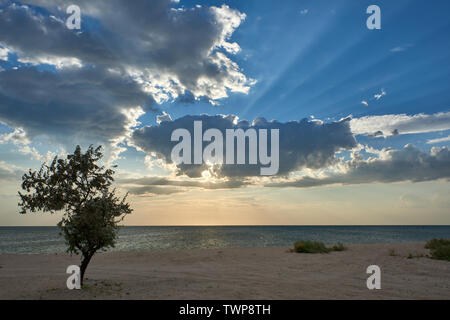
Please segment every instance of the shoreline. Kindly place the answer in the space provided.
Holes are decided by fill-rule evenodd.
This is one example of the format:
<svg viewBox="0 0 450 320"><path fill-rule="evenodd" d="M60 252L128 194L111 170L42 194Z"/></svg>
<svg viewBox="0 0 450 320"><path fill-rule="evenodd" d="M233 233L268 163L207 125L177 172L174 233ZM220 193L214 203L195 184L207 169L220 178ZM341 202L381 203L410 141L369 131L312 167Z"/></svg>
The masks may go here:
<svg viewBox="0 0 450 320"><path fill-rule="evenodd" d="M425 257L428 252L424 247L425 242L400 242L402 243L349 244L346 251L323 254L303 254L287 252L291 247L286 246L206 249L122 251L98 253L93 258L86 272L85 290L67 290L65 281L69 275L65 273L67 266L80 263L80 256L64 254L0 254L0 299L251 299L450 299L450 263ZM373 264L381 266L381 290L368 290L366 286L367 277L366 268ZM415 258L408 259L410 253Z"/></svg>

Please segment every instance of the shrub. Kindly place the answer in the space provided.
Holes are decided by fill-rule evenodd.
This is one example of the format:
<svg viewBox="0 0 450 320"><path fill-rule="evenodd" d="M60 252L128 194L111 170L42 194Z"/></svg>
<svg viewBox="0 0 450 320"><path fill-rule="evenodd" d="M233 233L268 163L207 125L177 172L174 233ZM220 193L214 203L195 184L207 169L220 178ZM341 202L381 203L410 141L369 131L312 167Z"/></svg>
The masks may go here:
<svg viewBox="0 0 450 320"><path fill-rule="evenodd" d="M450 244L450 239L444 239L440 238L442 239L432 239L428 241L425 245L425 248L428 249L436 249L442 246L449 246Z"/></svg>
<svg viewBox="0 0 450 320"><path fill-rule="evenodd" d="M294 245L294 251L298 253L328 253L329 249L327 248L323 242L304 240L303 240L296 242Z"/></svg>
<svg viewBox="0 0 450 320"><path fill-rule="evenodd" d="M294 246L293 252L302 253L328 253L331 251L343 251L347 249L342 243L339 243L330 248L325 246L324 242L306 240L302 240L295 243Z"/></svg>
<svg viewBox="0 0 450 320"><path fill-rule="evenodd" d="M444 260L450 261L450 239L432 239L426 243L425 247L426 249L430 249L430 252L431 258L435 259Z"/></svg>
<svg viewBox="0 0 450 320"><path fill-rule="evenodd" d="M333 251L343 251L347 249L342 243L338 243L338 244L333 246L331 249Z"/></svg>

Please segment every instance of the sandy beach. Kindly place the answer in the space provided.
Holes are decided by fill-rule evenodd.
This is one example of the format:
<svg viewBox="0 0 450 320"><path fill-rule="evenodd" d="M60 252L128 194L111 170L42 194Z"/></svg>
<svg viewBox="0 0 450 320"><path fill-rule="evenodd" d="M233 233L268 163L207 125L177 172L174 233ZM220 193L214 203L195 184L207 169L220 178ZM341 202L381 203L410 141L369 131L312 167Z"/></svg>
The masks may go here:
<svg viewBox="0 0 450 320"><path fill-rule="evenodd" d="M235 248L173 251L121 252L96 254L87 270L86 288L82 290L68 290L65 285L68 275L64 272L69 264L79 264L79 257L61 254L37 255L0 254L0 299L450 299L450 263L422 257L407 259L410 253L414 256L426 255L429 251L423 248L425 243L397 243L386 244L349 245L347 251L324 254L302 254L289 252L288 247ZM366 267L373 264L381 267L381 290L368 290L366 286Z"/></svg>

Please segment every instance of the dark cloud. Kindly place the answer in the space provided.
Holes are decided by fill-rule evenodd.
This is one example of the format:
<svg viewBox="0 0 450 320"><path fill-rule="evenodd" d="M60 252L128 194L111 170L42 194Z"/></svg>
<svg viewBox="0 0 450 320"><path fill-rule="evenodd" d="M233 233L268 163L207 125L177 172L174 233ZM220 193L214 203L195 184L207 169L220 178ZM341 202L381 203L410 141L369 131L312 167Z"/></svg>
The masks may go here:
<svg viewBox="0 0 450 320"><path fill-rule="evenodd" d="M34 68L23 67L16 70L12 69L0 72L0 120L12 127L19 127L25 130L29 139L41 135L46 135L56 140L62 140L75 137L84 138L96 141L105 141L122 136L126 130L126 126L129 120L123 112L127 109L145 104L152 104L152 97L140 90L136 83L128 79L95 68L65 69L58 72L39 71Z"/></svg>
<svg viewBox="0 0 450 320"><path fill-rule="evenodd" d="M184 128L191 132L193 138L193 124L197 119L202 121L204 131L210 128L216 128L220 130L225 138L225 130L241 128L245 130L250 128L259 129L279 129L279 155L280 163L278 175L285 175L292 171L304 168L318 169L328 166L336 162L335 153L342 149L350 149L356 146L355 140L350 130L348 119L330 123L323 123L319 121L308 121L307 119L283 123L276 121L267 121L262 118L257 118L251 123L245 120L238 122L236 117L232 115L218 115L214 116L204 115L196 116L190 115L171 121L166 121L156 126L147 126L134 131L131 138L132 143L149 154L153 154L171 164L171 149L179 142L171 142L171 134L175 129ZM224 165L220 167L213 167L213 174L219 177L231 177L254 176L260 175L260 165ZM199 177L203 171L209 168L205 165L189 165L183 164L178 166L178 174L185 174L191 177ZM203 147L210 143L204 142ZM224 158L226 155L226 150L224 150ZM246 163L249 163L247 158ZM270 143L268 149L270 150Z"/></svg>
<svg viewBox="0 0 450 320"><path fill-rule="evenodd" d="M263 187L289 187L306 188L337 184L346 185L370 183L418 182L450 179L450 151L447 147L439 148L434 148L428 153L421 151L413 145L406 145L402 150L389 150L380 158L373 158L367 159L357 156L351 160L341 163L346 169L345 173L331 175L324 178L317 178L305 176L297 180L283 180L264 184ZM178 180L166 177L145 177L141 178L119 179L118 183L132 194L141 195L147 194L152 195L160 195L184 192L192 188L215 189L227 189L258 185L255 181L244 179L240 177L231 178L227 181L220 181L214 182L194 179L184 180ZM276 176L272 181L278 180Z"/></svg>
<svg viewBox="0 0 450 320"><path fill-rule="evenodd" d="M429 181L443 179L447 180L450 179L450 151L447 147L439 148L433 148L430 153L423 152L414 146L410 144L399 150L388 150L386 156L382 158L363 160L358 157L345 163L347 170L344 174L333 175L325 178L302 177L301 179L293 181L288 181L265 184L269 187L309 187L336 184L388 183L405 181L418 182Z"/></svg>
<svg viewBox="0 0 450 320"><path fill-rule="evenodd" d="M145 111L159 111L155 104L175 100L179 97L212 100L226 97L229 91L247 92L252 82L227 55L238 52L239 45L227 41L246 16L224 5L220 7L196 6L192 8L176 9L170 0L135 0L131 6L127 0L80 0L73 3L81 8L81 30L70 30L64 25L68 16L66 9L70 3L57 0L30 0L25 2L0 1L0 45L18 58L18 70L0 70L0 121L15 129L23 129L27 138L44 135L60 142L83 143L80 139L85 139L92 143L107 144L122 139L128 130L127 126L139 116L133 108L140 107Z"/></svg>
<svg viewBox="0 0 450 320"><path fill-rule="evenodd" d="M250 184L242 180L233 179L225 181L214 181L216 182L193 180L194 179L186 180L175 180L165 177L145 177L141 178L121 179L116 181L122 185L135 185L148 187L151 186L165 186L186 187L190 187L208 189L226 189L239 188ZM131 193L132 188L129 188Z"/></svg>
<svg viewBox="0 0 450 320"><path fill-rule="evenodd" d="M13 50L19 54L19 58L39 60L37 58L50 56L57 57L66 57L77 58L86 63L92 63L97 64L102 61L106 64L110 64L117 61L114 51L102 44L102 37L89 32L77 33L69 29L65 26L64 22L68 15L60 13L59 20L51 18L48 13L40 12L29 7L18 4L10 1L0 12L0 44Z"/></svg>
<svg viewBox="0 0 450 320"><path fill-rule="evenodd" d="M133 195L147 195L145 196L152 195L169 195L171 194L183 192L184 190L179 188L167 187L152 186L150 185L151 186L131 187L127 188L128 192Z"/></svg>
<svg viewBox="0 0 450 320"><path fill-rule="evenodd" d="M239 48L237 44L227 42L228 37L246 16L226 6L218 7L198 6L191 8L177 10L172 7L173 3L168 0L134 0L131 6L127 0L98 0L94 1L82 0L75 2L81 8L82 28L80 32L67 29L64 23L68 16L65 11L68 5L65 1L37 1L25 1L42 7L45 11L13 4L5 7L0 13L0 43L18 53L20 59L41 61L45 58L75 58L84 64L91 64L101 68L113 68L117 71L132 75L155 95L156 100L168 95L174 97L181 95L187 90L198 97L204 96L212 100L226 97L227 90L245 92L251 83L239 70L238 66L225 55L214 49L221 48L233 54Z"/></svg>

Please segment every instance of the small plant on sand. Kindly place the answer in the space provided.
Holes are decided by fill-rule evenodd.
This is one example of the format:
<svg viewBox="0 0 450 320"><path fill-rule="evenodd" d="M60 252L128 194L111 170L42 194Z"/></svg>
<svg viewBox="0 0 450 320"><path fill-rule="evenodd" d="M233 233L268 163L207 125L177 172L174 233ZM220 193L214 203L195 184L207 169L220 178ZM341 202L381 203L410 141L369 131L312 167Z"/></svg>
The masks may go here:
<svg viewBox="0 0 450 320"><path fill-rule="evenodd" d="M427 256L422 253L417 253L415 254L409 253L407 257L409 259L418 258L422 258Z"/></svg>
<svg viewBox="0 0 450 320"><path fill-rule="evenodd" d="M293 252L302 253L328 253L332 251L342 251L346 250L346 248L343 244L339 243L330 248L325 246L324 242L306 240L302 240L297 242L294 244L294 249L290 250Z"/></svg>
<svg viewBox="0 0 450 320"><path fill-rule="evenodd" d="M304 240L303 240L296 242L294 245L294 251L298 253L328 253L329 251L328 249L323 242Z"/></svg>
<svg viewBox="0 0 450 320"><path fill-rule="evenodd" d="M331 251L345 251L347 248L341 243L339 243L331 247Z"/></svg>
<svg viewBox="0 0 450 320"><path fill-rule="evenodd" d="M389 251L389 255L392 256L398 256L398 255L395 250L396 249L390 248Z"/></svg>
<svg viewBox="0 0 450 320"><path fill-rule="evenodd" d="M445 260L450 261L450 239L431 239L426 243L425 247L426 249L430 249L430 254L432 259L434 259Z"/></svg>

